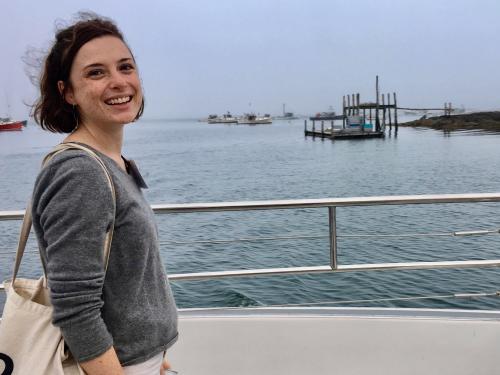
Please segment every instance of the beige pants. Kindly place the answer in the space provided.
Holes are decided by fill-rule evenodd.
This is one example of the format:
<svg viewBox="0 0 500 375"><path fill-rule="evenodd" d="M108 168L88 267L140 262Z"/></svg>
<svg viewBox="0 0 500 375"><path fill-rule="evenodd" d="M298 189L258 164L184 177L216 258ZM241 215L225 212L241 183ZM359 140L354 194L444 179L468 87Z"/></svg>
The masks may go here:
<svg viewBox="0 0 500 375"><path fill-rule="evenodd" d="M139 364L128 366L123 367L124 375L159 375L164 356L163 352L144 362Z"/></svg>

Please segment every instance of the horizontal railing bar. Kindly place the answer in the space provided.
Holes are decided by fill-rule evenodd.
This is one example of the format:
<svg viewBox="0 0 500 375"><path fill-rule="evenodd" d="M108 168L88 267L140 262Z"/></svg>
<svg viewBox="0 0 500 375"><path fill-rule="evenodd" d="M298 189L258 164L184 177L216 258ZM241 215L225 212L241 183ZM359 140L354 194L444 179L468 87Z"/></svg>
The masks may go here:
<svg viewBox="0 0 500 375"><path fill-rule="evenodd" d="M341 272L347 272L385 270L406 270L429 269L452 268L471 268L494 267L500 267L500 258L493 260L477 260L455 261L421 262L383 263L373 264L362 264L340 265L334 271L329 265L323 266L297 267L258 269L245 270L215 271L194 273L172 274L167 278L172 281L194 281L221 278L239 277L260 276L285 275L296 274L325 273L330 272L334 273ZM0 285L0 290L4 289L3 285Z"/></svg>
<svg viewBox="0 0 500 375"><path fill-rule="evenodd" d="M500 229L494 229L492 230L480 230L458 231L435 233L413 233L391 234L353 234L337 235L337 238L407 238L432 237L452 237L463 236L500 234ZM202 240L186 241L164 240L159 240L160 244L182 245L199 244L219 244L228 243L247 242L270 241L301 239L320 239L329 238L329 235L311 235L307 236L287 236L265 237L256 237L240 238L217 240Z"/></svg>
<svg viewBox="0 0 500 375"><path fill-rule="evenodd" d="M210 203L172 204L152 205L153 210L157 213L176 213L199 212L236 211L301 208L314 208L336 206L334 207L357 206L386 205L419 204L446 203L498 202L500 202L500 193L482 193L480 194L456 194L422 195L382 196L364 197L337 198L317 199L279 200L236 202Z"/></svg>
<svg viewBox="0 0 500 375"><path fill-rule="evenodd" d="M458 293L442 295L409 296L403 297L375 298L369 299L347 300L322 301L316 302L291 303L283 304L275 304L265 305L265 307L290 307L309 306L332 305L355 304L362 303L385 302L410 301L432 299L440 299L463 298L471 299L485 297L500 297L500 291L485 293L487 292L470 293Z"/></svg>
<svg viewBox="0 0 500 375"><path fill-rule="evenodd" d="M169 276L169 280L176 281L190 281L210 279L236 277L261 276L282 275L311 273L342 272L350 272L374 270L399 270L422 269L460 268L500 267L500 259L494 260L477 260L455 261L419 262L386 263L370 264L362 264L338 265L335 271L329 266L294 267L284 268L253 269L249 270L216 271L195 273L173 274Z"/></svg>
<svg viewBox="0 0 500 375"><path fill-rule="evenodd" d="M381 238L414 238L437 237L458 237L463 236L496 235L500 235L500 229L493 229L491 230L480 230L458 231L434 233L413 233L391 234L353 234L337 235L337 238L368 238L372 239ZM172 240L160 240L159 245L182 245L205 244L220 244L244 242L274 241L287 240L314 239L322 239L329 238L329 235L300 235L296 236L257 237L211 240L178 241ZM13 255L17 252L13 250L3 250L7 248L0 247L0 256L5 255ZM39 250L29 250L24 253L37 253Z"/></svg>
<svg viewBox="0 0 500 375"><path fill-rule="evenodd" d="M15 211L0 211L0 221L9 220L22 220L25 212L25 210L17 210Z"/></svg>
<svg viewBox="0 0 500 375"><path fill-rule="evenodd" d="M500 202L500 193L481 193L477 194L451 194L429 195L411 195L389 196L358 197L340 198L312 199L278 200L234 202L198 203L174 204L163 204L151 205L152 209L158 214L169 213L206 212L229 211L238 211L299 208L311 208L337 206L335 207L356 206L389 205L420 204L445 203ZM21 220L24 214L24 209L19 211L0 211L0 220Z"/></svg>

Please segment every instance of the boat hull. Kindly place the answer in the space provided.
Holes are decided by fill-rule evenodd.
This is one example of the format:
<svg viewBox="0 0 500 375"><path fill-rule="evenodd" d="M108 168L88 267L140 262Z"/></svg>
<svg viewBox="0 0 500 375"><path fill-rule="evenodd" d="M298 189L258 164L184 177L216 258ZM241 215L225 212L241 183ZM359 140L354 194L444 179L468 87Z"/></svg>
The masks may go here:
<svg viewBox="0 0 500 375"><path fill-rule="evenodd" d="M220 119L208 120L207 122L210 124L227 124L236 123L238 122L236 118L235 120L234 118L232 119Z"/></svg>
<svg viewBox="0 0 500 375"><path fill-rule="evenodd" d="M260 119L252 120L244 119L238 120L238 124L256 125L261 124L272 124L272 119L267 119L267 118L265 119Z"/></svg>
<svg viewBox="0 0 500 375"><path fill-rule="evenodd" d="M23 122L21 121L10 121L12 122L8 122L0 123L0 131L18 131L22 130L23 126Z"/></svg>

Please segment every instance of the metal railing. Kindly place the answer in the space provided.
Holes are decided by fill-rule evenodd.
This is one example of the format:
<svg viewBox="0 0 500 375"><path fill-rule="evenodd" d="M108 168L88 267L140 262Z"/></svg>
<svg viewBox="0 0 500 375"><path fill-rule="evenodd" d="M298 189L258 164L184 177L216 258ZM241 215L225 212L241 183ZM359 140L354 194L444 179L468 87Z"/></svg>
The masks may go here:
<svg viewBox="0 0 500 375"><path fill-rule="evenodd" d="M312 208L328 208L330 263L326 265L299 267L275 268L203 272L174 274L169 275L169 279L177 281L186 280L200 280L218 278L273 275L282 275L312 273L360 271L375 270L396 270L419 269L500 267L500 259L485 260L415 262L379 263L352 264L344 265L339 264L337 253L337 234L336 207L392 205L459 203L500 202L500 193L484 193L479 194L416 195L363 197L320 199L280 200L240 202L173 204L151 205L156 214L238 211ZM2 211L0 215L0 220L21 220L25 211ZM453 232L457 236L462 236L474 234L491 234L499 231L471 231Z"/></svg>

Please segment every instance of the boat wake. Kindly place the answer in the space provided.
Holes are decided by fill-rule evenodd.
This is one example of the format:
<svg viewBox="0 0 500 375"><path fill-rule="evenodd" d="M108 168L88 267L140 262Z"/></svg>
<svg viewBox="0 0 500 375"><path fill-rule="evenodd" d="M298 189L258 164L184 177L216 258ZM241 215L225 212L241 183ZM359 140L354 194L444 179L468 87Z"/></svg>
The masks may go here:
<svg viewBox="0 0 500 375"><path fill-rule="evenodd" d="M248 296L234 289L226 290L221 302L221 306L232 307L240 307L259 306L263 305L259 301L255 300Z"/></svg>

